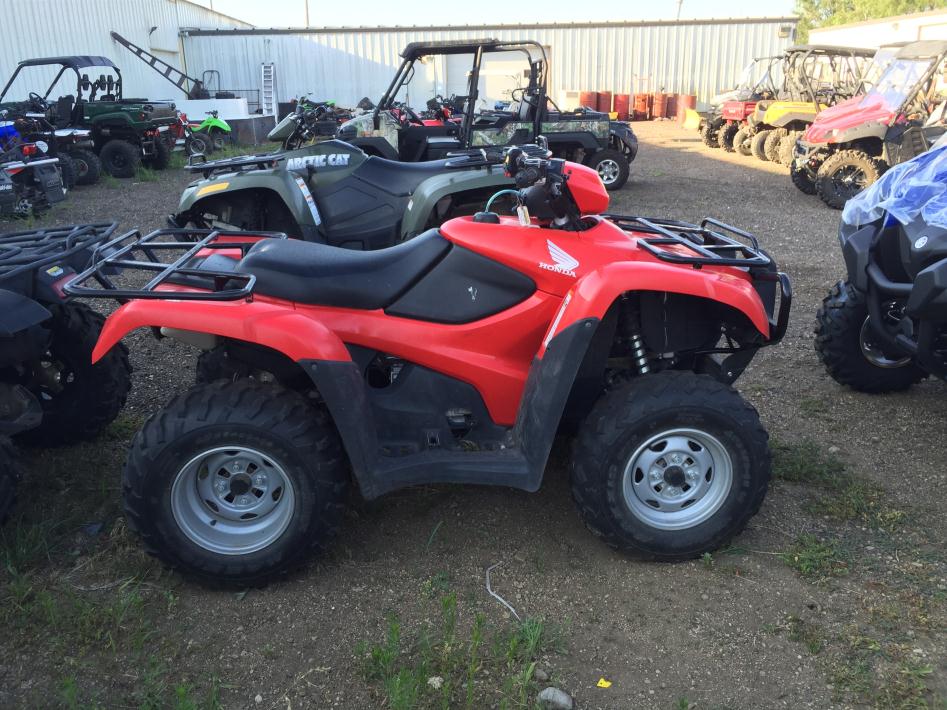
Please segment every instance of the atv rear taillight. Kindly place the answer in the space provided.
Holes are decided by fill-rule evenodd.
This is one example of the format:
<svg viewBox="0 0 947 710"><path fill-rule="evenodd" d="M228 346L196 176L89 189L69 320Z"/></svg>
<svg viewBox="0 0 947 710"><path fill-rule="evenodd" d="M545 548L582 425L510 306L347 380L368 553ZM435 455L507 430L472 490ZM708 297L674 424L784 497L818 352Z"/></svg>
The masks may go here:
<svg viewBox="0 0 947 710"><path fill-rule="evenodd" d="M39 155L40 151L38 146L34 144L26 144L22 146L22 154L27 157L32 156Z"/></svg>

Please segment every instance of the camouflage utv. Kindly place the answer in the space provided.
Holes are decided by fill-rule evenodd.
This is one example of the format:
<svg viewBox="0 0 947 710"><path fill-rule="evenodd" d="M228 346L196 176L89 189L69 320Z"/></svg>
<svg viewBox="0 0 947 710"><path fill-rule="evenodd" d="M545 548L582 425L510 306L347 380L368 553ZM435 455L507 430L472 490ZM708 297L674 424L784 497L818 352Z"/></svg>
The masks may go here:
<svg viewBox="0 0 947 710"><path fill-rule="evenodd" d="M497 147L532 143L542 134L554 155L594 167L608 190L620 189L628 179L630 166L637 153L637 139L628 123L610 120L609 115L582 107L575 111L561 111L547 95L547 60L543 46L533 41L504 42L495 39L410 42L401 54L403 60L390 86L372 110L343 123L335 135L369 153L394 160L413 162L442 158L452 153L485 147ZM469 54L472 58L465 96L452 96L447 99L433 98L427 102L428 113L440 118L423 118L411 107L398 99L399 93L411 83L417 63L428 58ZM477 110L482 63L485 53L522 52L529 67L523 71L528 78L527 85L512 92L512 102L506 110ZM280 140L278 125L268 137L272 140Z"/></svg>
<svg viewBox="0 0 947 710"><path fill-rule="evenodd" d="M149 101L141 98L123 98L121 70L109 59L101 56L65 56L60 57L30 59L20 62L0 94L0 109L6 109L12 115L32 113L42 117L59 130L72 128L89 129L96 153L105 171L116 177L133 177L139 164L159 170L167 167L171 150L161 136L177 119L174 103ZM43 95L30 90L27 100L3 103L13 84L24 68L59 67ZM75 94L60 95L54 101L50 97L67 71L71 70L76 79ZM93 67L105 70L93 82L85 71ZM38 82L41 73L28 75Z"/></svg>

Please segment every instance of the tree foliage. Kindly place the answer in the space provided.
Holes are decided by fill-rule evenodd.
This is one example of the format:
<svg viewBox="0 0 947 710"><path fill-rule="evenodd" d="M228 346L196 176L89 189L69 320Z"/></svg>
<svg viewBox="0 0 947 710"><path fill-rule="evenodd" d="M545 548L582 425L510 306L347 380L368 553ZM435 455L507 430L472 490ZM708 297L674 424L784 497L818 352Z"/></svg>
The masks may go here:
<svg viewBox="0 0 947 710"><path fill-rule="evenodd" d="M808 33L810 29L837 25L904 14L947 8L947 0L797 0L796 11L800 19L797 29L797 39L800 43L808 41Z"/></svg>

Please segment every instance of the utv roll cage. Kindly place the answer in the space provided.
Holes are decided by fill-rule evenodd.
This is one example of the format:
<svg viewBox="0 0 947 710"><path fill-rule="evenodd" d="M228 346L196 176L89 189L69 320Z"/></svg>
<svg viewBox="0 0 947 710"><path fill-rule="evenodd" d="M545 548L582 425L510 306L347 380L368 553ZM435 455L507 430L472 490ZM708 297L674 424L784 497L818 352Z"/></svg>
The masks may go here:
<svg viewBox="0 0 947 710"><path fill-rule="evenodd" d="M877 49L845 47L829 45L797 45L788 48L783 55L783 90L784 100L805 102L816 104L820 104L820 95L826 92L813 82L814 64L824 59L832 73L829 91L832 95L827 103L834 103L837 98L850 98L863 92L863 84L866 72Z"/></svg>
<svg viewBox="0 0 947 710"><path fill-rule="evenodd" d="M519 51L525 54L529 62L529 83L524 93L522 101L532 104L537 110L533 112L534 135L541 135L541 107L545 106L547 90L547 58L544 48L537 42L528 40L508 42L489 38L477 40L453 40L409 43L401 53L402 62L391 83L374 109L373 118L375 128L379 128L379 112L394 108L394 100L401 88L414 77L414 62L423 57L468 54L474 55L468 81L466 103L460 138L465 145L470 145L477 98L481 65L484 53Z"/></svg>
<svg viewBox="0 0 947 710"><path fill-rule="evenodd" d="M46 100L65 72L70 69L77 75L76 101L81 100L83 91L90 91L87 101L94 101L96 93L101 90L108 101L122 101L122 79L120 69L107 57L90 55L67 56L29 59L18 63L16 68L0 94L1 103L22 69L35 66L62 66L42 97ZM87 74L83 74L79 71L90 67L107 67L115 72L116 78L102 74L96 81L91 82Z"/></svg>
<svg viewBox="0 0 947 710"><path fill-rule="evenodd" d="M913 60L929 60L929 64L927 69L910 88L901 104L897 108L896 114L905 113L918 98L919 94L929 86L933 88L933 80L934 76L947 58L947 40L925 40L907 44L897 52L892 63L900 59Z"/></svg>

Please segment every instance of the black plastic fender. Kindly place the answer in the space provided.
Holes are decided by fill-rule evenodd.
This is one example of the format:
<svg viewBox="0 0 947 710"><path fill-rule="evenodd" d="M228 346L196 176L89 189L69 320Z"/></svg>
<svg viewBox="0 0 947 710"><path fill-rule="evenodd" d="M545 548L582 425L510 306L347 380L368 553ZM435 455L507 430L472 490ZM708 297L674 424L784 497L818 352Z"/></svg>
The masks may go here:
<svg viewBox="0 0 947 710"><path fill-rule="evenodd" d="M0 288L0 337L10 337L41 323L51 318L51 312L38 302L22 294Z"/></svg>
<svg viewBox="0 0 947 710"><path fill-rule="evenodd" d="M380 137L356 137L352 138L341 138L345 141L369 154L379 155L384 158L392 160L399 160L399 155L397 151L388 141Z"/></svg>
<svg viewBox="0 0 947 710"><path fill-rule="evenodd" d="M632 129L628 124L621 122L610 122L610 135L619 140L624 150L628 155L629 162L633 161L636 156L638 148L638 140Z"/></svg>
<svg viewBox="0 0 947 710"><path fill-rule="evenodd" d="M864 293L868 291L868 281L867 270L871 257L871 249L875 239L881 227L881 222L877 221L858 228L842 223L839 229L839 240L841 244L843 257L845 262L849 281L856 289Z"/></svg>

